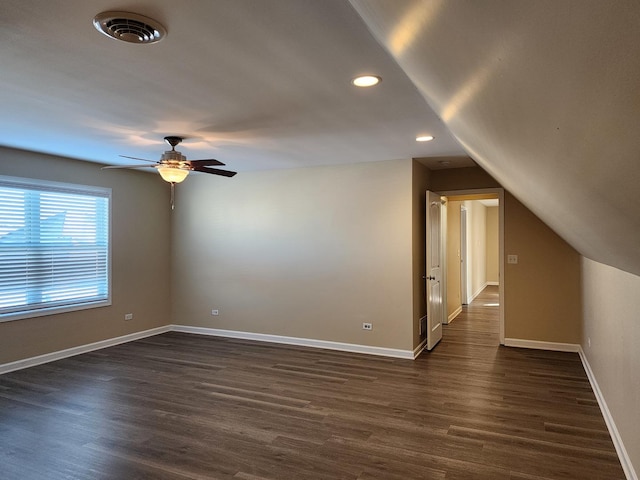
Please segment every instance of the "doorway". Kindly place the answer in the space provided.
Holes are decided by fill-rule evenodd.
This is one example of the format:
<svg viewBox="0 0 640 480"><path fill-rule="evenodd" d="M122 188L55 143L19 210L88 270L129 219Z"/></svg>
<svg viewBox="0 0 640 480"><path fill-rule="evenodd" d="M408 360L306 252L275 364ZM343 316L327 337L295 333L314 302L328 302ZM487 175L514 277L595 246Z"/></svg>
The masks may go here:
<svg viewBox="0 0 640 480"><path fill-rule="evenodd" d="M447 280L443 290L443 302L446 310L445 323L451 323L463 311L463 307L471 303L486 287L491 286L493 291L497 292L497 301L499 309L499 342L504 345L504 193L504 189L492 189L439 192L446 200L445 207L448 220L447 227L443 232L443 242L446 253L443 261L444 275ZM484 230L477 227L479 222L486 222ZM484 238L472 238L481 231Z"/></svg>

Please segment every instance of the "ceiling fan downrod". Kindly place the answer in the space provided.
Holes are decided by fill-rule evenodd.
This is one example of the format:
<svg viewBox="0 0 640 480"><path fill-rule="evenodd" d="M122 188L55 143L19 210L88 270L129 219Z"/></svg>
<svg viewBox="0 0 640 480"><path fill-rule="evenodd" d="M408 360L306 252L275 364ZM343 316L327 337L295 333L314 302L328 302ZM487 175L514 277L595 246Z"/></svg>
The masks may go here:
<svg viewBox="0 0 640 480"><path fill-rule="evenodd" d="M165 136L164 138L165 142L169 144L172 148L172 150L175 150L175 147L183 141L183 137L173 136Z"/></svg>

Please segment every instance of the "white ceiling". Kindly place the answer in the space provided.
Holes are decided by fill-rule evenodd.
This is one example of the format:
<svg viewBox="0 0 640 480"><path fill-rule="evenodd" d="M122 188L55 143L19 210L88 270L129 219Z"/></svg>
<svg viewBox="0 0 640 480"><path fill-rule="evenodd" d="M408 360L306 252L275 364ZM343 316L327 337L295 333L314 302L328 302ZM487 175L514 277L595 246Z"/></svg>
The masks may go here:
<svg viewBox="0 0 640 480"><path fill-rule="evenodd" d="M1 143L8 146L112 164L132 164L117 157L121 154L157 160L166 147L162 137L173 134L190 138L179 148L191 159L214 157L226 163L229 169L241 171L433 156L452 156L471 161L392 57L377 43L351 5L345 0L276 0L190 1L158 0L129 3L116 0L3 0L0 6L0 44L1 52L0 101L4 114L0 118ZM106 10L132 11L155 19L166 27L169 35L157 45L137 45L116 41L98 32L91 23L94 16ZM384 78L378 87L360 90L350 84L351 77L369 72ZM417 134L431 134L437 138L428 144L414 141Z"/></svg>
<svg viewBox="0 0 640 480"><path fill-rule="evenodd" d="M161 137L173 134L189 138L180 149L192 159L214 157L239 171L418 157L433 169L478 163L577 250L589 258L640 275L640 135L634 133L640 123L640 3L636 0L477 0L157 0L140 0L129 4L120 0L1 0L0 5L0 106L1 145L112 164L132 162L119 159L119 154L156 159L165 148ZM91 19L104 10L126 10L152 17L168 27L168 38L155 45L131 45L110 39L95 31ZM376 73L384 78L376 89L358 90L348 82L359 73ZM414 142L417 134L433 134L437 139L429 143Z"/></svg>

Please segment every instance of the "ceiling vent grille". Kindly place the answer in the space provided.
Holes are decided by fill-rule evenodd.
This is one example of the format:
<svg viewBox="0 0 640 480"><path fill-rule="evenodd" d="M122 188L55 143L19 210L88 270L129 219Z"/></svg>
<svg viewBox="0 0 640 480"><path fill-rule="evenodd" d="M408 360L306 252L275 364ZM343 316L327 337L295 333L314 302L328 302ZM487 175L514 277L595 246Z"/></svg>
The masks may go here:
<svg viewBox="0 0 640 480"><path fill-rule="evenodd" d="M102 33L112 38L130 43L143 44L151 44L159 41L166 36L166 30L159 22L147 17L133 13L118 11L107 11L94 16L93 23L96 29Z"/></svg>

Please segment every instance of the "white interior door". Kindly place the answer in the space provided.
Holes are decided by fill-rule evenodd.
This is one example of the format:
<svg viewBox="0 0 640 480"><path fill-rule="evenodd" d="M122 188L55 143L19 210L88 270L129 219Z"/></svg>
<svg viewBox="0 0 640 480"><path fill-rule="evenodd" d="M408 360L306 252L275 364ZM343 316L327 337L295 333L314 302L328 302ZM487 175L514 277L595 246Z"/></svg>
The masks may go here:
<svg viewBox="0 0 640 480"><path fill-rule="evenodd" d="M442 288L442 262L441 201L440 196L431 192L427 191L426 204L426 273L427 279L426 283L427 311L427 349L431 350L442 338L444 315Z"/></svg>

